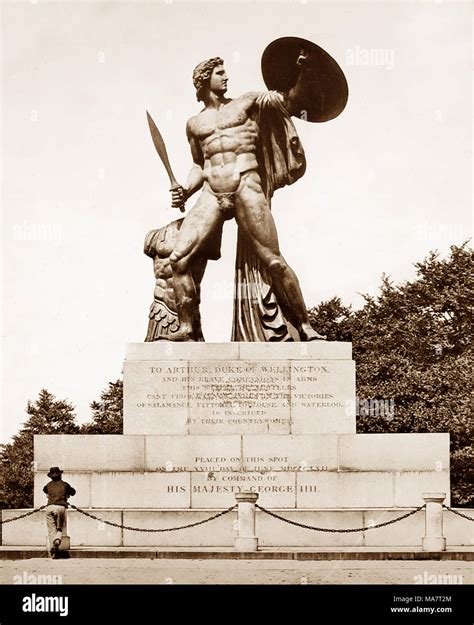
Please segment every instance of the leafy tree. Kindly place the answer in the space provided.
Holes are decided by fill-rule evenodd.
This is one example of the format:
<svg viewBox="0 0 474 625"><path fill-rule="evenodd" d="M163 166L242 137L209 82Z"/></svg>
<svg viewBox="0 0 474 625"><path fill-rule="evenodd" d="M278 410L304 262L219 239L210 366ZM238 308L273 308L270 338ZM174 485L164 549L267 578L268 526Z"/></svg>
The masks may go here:
<svg viewBox="0 0 474 625"><path fill-rule="evenodd" d="M326 336L327 340L332 341L352 341L352 320L353 312L351 307L345 307L342 303L339 297L335 297L308 310L308 314L310 322L319 333Z"/></svg>
<svg viewBox="0 0 474 625"><path fill-rule="evenodd" d="M28 418L17 435L12 437L12 442L1 447L0 454L0 464L1 468L0 481L0 491L3 495L2 500L2 507L9 508L18 508L33 507L33 438L35 434L55 434L62 433L73 434L79 432L79 427L75 421L74 407L68 402L64 400L58 400L45 389L41 389L38 399L34 402L28 401L26 411Z"/></svg>
<svg viewBox="0 0 474 625"><path fill-rule="evenodd" d="M105 390L100 394L100 401L93 401L90 405L92 412L92 422L82 425L81 433L86 434L123 434L123 381L119 379L115 382L110 382Z"/></svg>
<svg viewBox="0 0 474 625"><path fill-rule="evenodd" d="M3 508L19 508L32 507L33 501L34 452L33 445L35 434L74 434L78 433L91 434L123 434L123 382L118 380L110 385L101 393L100 401L93 401L90 405L92 412L92 421L80 427L76 422L73 405L64 400L58 400L45 389L41 390L38 399L34 402L28 401L26 411L28 418L18 433L12 437L12 443L0 446L0 495Z"/></svg>
<svg viewBox="0 0 474 625"><path fill-rule="evenodd" d="M317 330L327 334L329 339L347 340L346 336L352 336L354 357L357 367L357 397L366 400L392 401L396 410L380 415L361 410L358 416L357 427L359 432L449 432L451 443L451 471L452 499L458 505L472 505L474 501L472 490L472 474L467 469L469 460L473 455L473 431L470 407L470 393L473 353L470 338L472 331L471 318L474 287L472 277L472 251L465 245L452 247L448 259L441 259L434 251L423 261L416 264L417 278L413 281L395 285L384 275L378 297L364 296L365 306L356 312L344 307L337 297L310 310L310 319Z"/></svg>
<svg viewBox="0 0 474 625"><path fill-rule="evenodd" d="M474 471L474 446L468 445L453 451L451 455L451 467L452 499L459 505L472 507L473 497Z"/></svg>

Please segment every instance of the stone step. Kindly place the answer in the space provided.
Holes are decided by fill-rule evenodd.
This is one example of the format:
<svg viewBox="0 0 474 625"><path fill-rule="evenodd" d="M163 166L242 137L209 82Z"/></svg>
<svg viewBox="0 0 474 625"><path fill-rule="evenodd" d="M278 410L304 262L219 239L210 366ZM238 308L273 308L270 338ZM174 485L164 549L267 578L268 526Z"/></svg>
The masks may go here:
<svg viewBox="0 0 474 625"><path fill-rule="evenodd" d="M398 550L364 549L360 547L356 550L348 548L344 550L327 548L320 550L274 550L268 548L254 552L239 552L231 548L217 550L184 549L126 548L96 548L79 547L69 550L69 558L82 559L86 558L121 559L127 558L132 559L142 558L146 559L221 560L226 560L327 561L384 561L388 560L409 561L474 561L474 553L469 551L453 549L442 552L425 552L415 545L408 549ZM0 560L16 560L43 557L48 557L47 552L40 548L33 549L0 547Z"/></svg>

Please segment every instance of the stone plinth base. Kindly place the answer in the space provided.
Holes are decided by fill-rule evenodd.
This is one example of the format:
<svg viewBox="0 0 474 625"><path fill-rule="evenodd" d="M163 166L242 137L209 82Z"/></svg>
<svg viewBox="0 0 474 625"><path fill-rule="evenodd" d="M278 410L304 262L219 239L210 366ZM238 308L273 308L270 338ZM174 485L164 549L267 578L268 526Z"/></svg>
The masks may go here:
<svg viewBox="0 0 474 625"><path fill-rule="evenodd" d="M196 435L189 436L47 435L35 436L35 507L44 504L43 486L48 480L46 474L50 466L59 465L65 472L64 478L76 488L75 504L81 507L102 508L200 509L229 507L235 503L235 493L250 490L259 494L259 504L269 508L385 508L423 505L423 492L440 491L449 493L449 435L445 434L271 435L242 435L215 436Z"/></svg>
<svg viewBox="0 0 474 625"><path fill-rule="evenodd" d="M258 504L272 510L282 510L297 521L330 527L359 527L401 510L424 505L423 492L443 492L449 506L449 434L356 434L355 366L351 358L351 344L319 341L307 343L229 343L225 344L160 342L129 345L124 366L124 435L59 435L35 436L35 507L44 504L43 488L49 466L61 466L65 479L76 488L75 506L101 512L126 525L152 527L181 525L205 518L211 510L223 510L235 504L236 494L246 491L259 494ZM174 546L233 546L235 535L231 514L204 525L177 532L152 534L120 530L70 513L71 545ZM261 546L361 545L376 540L387 546L420 544L423 533L414 517L387 533L348 534L312 533L259 514L257 518L257 536Z"/></svg>

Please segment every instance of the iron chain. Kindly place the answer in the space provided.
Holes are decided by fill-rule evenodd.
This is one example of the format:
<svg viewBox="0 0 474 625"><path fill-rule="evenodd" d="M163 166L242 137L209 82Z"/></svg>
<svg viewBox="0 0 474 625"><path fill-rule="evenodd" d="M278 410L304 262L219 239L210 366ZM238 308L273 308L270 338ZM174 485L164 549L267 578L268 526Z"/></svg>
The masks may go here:
<svg viewBox="0 0 474 625"><path fill-rule="evenodd" d="M95 516L78 508L72 504L69 505L80 513L93 519L111 526L132 531L145 532L164 532L181 530L197 526L209 522L230 512L236 508L237 504L206 519L200 521L185 525L172 528L162 528L158 529L150 528L138 528L124 525L119 523L115 523Z"/></svg>
<svg viewBox="0 0 474 625"><path fill-rule="evenodd" d="M23 518L27 517L33 514L46 508L46 504L42 506L19 516L4 520L0 520L0 524L5 524Z"/></svg>
<svg viewBox="0 0 474 625"><path fill-rule="evenodd" d="M423 509L425 504L397 518L381 523L365 527L358 528L342 529L323 528L312 526L287 519L257 504L256 508L277 519L292 525L306 529L317 531L333 533L346 533L364 531L384 527L402 520L409 517ZM148 528L138 528L108 521L95 516L71 504L69 506L80 513L93 519L108 525L132 531L147 532L159 532L176 531L193 527L209 522L222 516L230 512L236 508L237 504L206 519L189 524L173 528L162 528L158 529ZM28 517L48 507L45 505L18 516L0 520L0 524L4 524ZM443 508L471 522L474 522L474 518L468 516L457 511L450 507L443 504Z"/></svg>
<svg viewBox="0 0 474 625"><path fill-rule="evenodd" d="M444 508L461 517L468 520L469 521L474 522L474 518L461 513L448 506L443 504L443 508Z"/></svg>
<svg viewBox="0 0 474 625"><path fill-rule="evenodd" d="M401 516L386 522L366 527L346 529L340 529L322 528L304 524L284 518L256 504L256 508L260 509L267 514L287 523L293 525L306 529L323 532L336 533L343 533L356 532L383 527L397 522L409 517L423 509L426 505L423 505Z"/></svg>

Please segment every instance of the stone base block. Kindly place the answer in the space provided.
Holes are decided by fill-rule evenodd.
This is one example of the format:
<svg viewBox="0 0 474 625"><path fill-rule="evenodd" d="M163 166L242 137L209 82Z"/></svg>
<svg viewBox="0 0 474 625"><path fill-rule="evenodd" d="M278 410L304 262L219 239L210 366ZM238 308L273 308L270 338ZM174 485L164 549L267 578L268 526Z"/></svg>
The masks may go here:
<svg viewBox="0 0 474 625"><path fill-rule="evenodd" d="M48 537L45 513L39 512L22 519L8 523L2 525L2 545L40 546L46 548L48 541ZM24 514L30 511L29 509L10 509L0 511L2 521Z"/></svg>
<svg viewBox="0 0 474 625"><path fill-rule="evenodd" d="M233 545L237 532L237 511L232 511L226 515L204 524L189 528L176 531L155 533L149 533L124 530L123 537L123 546L148 546L171 547L175 546L218 547L224 547ZM123 514L124 524L131 527L150 528L158 528L179 527L198 522L215 514L220 511L207 509L196 511L172 510L168 511L124 510Z"/></svg>
<svg viewBox="0 0 474 625"><path fill-rule="evenodd" d="M450 537L456 537L457 545L470 546L474 546L474 523L471 522L449 511L445 511L443 515L443 521L444 535L448 537L448 548L450 543ZM468 516L474 520L474 509L460 509L459 511L463 514Z"/></svg>
<svg viewBox="0 0 474 625"><path fill-rule="evenodd" d="M145 442L142 436L104 435L35 435L34 440L34 455L37 471L46 473L51 466L57 466L66 471L72 470L76 472L87 471L139 471L145 469Z"/></svg>
<svg viewBox="0 0 474 625"><path fill-rule="evenodd" d="M122 529L88 517L71 509L68 513L69 533L72 539L72 547L87 546L123 546L123 531ZM105 521L111 522L119 524L123 524L123 512L120 510L102 510L98 511L90 509L87 511Z"/></svg>
<svg viewBox="0 0 474 625"><path fill-rule="evenodd" d="M283 471L288 469L303 470L376 471L413 471L440 472L449 470L449 434L356 434L251 435L242 433L217 437L205 435L170 436L164 435L35 435L34 440L34 454L37 472L45 474L52 464L59 464L64 471L76 473L101 472L124 472L192 470L210 471L231 470Z"/></svg>
<svg viewBox="0 0 474 625"><path fill-rule="evenodd" d="M70 501L79 507L147 509L187 509L228 508L235 502L235 493L249 491L258 493L261 505L268 508L328 509L411 507L423 505L422 493L436 491L449 493L449 476L448 472L373 472L367 471L349 472L327 471L207 472L164 472L105 472L85 474L68 474L67 478L78 490L78 495ZM43 474L35 474L36 506L43 505L45 498L41 488L47 480Z"/></svg>
<svg viewBox="0 0 474 625"><path fill-rule="evenodd" d="M350 533L342 533L322 532L305 529L287 524L268 515L262 511L258 511L256 517L256 533L261 547L286 547L291 542L293 546L317 547L332 546L353 546L358 547L364 545L364 532ZM272 510L285 518L302 524L331 529L342 529L363 527L363 510L338 512L334 511L297 510Z"/></svg>
<svg viewBox="0 0 474 625"><path fill-rule="evenodd" d="M250 435L244 434L218 437L203 435L175 436L85 436L65 435L35 437L35 458L40 469L35 475L35 506L45 503L43 488L48 481L45 468L57 464L58 455L63 458L64 479L76 488L77 494L71 502L80 507L173 509L227 507L233 504L235 493L244 490L258 491L263 507L299 508L303 509L401 507L423 505L422 492L449 492L449 434L267 435ZM124 454L124 470L117 470L119 452Z"/></svg>

